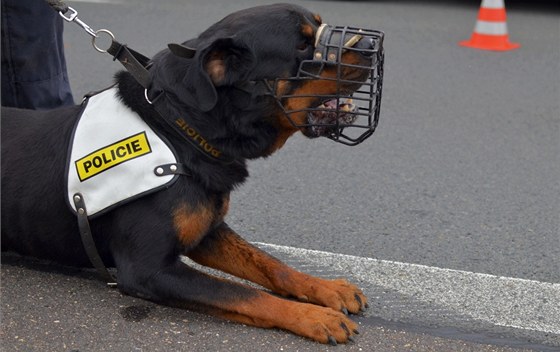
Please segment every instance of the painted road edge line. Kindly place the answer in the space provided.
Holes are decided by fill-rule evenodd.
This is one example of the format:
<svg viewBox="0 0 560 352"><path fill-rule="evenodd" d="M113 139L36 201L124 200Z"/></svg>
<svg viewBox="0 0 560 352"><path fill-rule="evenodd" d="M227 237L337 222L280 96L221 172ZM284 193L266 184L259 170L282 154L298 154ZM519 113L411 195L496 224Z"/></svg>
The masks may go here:
<svg viewBox="0 0 560 352"><path fill-rule="evenodd" d="M393 290L421 301L437 303L456 312L497 326L556 334L560 334L560 284L465 271L363 257L257 242L252 243L263 249L270 249L299 259L347 273L360 281Z"/></svg>

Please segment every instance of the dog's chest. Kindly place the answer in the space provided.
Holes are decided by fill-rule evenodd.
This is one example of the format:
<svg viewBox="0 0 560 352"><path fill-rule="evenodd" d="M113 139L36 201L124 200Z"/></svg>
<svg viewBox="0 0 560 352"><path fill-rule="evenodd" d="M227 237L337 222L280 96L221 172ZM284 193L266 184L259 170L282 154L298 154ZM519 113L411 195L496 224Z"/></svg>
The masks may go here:
<svg viewBox="0 0 560 352"><path fill-rule="evenodd" d="M168 186L177 178L173 175L162 175L156 171L162 165L177 164L175 153L165 140L155 132L133 111L124 105L118 98L116 88L111 88L89 98L77 123L71 140L67 165L67 198L71 208L75 213L76 209L73 199L79 193L86 204L88 216L99 214L125 202Z"/></svg>

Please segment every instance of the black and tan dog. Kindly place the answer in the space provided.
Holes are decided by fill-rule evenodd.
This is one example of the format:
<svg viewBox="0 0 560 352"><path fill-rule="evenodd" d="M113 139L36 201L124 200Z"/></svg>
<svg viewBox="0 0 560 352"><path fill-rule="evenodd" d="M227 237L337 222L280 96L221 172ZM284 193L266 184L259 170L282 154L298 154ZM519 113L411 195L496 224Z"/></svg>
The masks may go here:
<svg viewBox="0 0 560 352"><path fill-rule="evenodd" d="M296 5L280 4L249 9L229 15L183 46L197 49L193 58L181 57L181 49L165 50L155 56L150 71L152 81L150 90L146 92L128 72L121 72L115 77L120 100L174 146L181 164L188 168L188 176L180 176L171 186L128 202L90 221L96 246L105 265L117 268L119 289L124 293L164 304L196 310L258 327L281 328L323 343L345 343L357 332L357 324L348 318L348 313L358 313L367 307L367 299L359 289L345 280L325 280L296 271L245 241L227 225L224 219L228 210L230 192L247 178L246 160L267 156L281 148L291 135L300 130L310 138L326 134L330 129L306 125L310 115L305 109L323 103L311 93L336 94L339 89L329 80L321 79L279 82L276 93L284 95L280 106L273 95L253 94L245 83L295 76L302 60L310 60L314 54L316 32L322 21L320 17ZM80 238L76 216L68 209L66 177L67 150L82 107L76 106L49 111L2 109L2 249L76 266L91 266ZM163 114L178 116L210 146L232 160L225 162L205 156L163 122L146 97L152 98L155 92L164 92ZM193 269L179 259L183 254L196 262L251 281L271 290L273 294L207 275ZM340 59L349 65L341 75L364 81L367 77L352 64L366 63L372 58L357 51L346 51ZM336 68L322 67L321 77L334 76ZM288 120L283 109L295 111ZM349 91L359 88L354 84L344 88ZM366 49L371 43L359 44Z"/></svg>

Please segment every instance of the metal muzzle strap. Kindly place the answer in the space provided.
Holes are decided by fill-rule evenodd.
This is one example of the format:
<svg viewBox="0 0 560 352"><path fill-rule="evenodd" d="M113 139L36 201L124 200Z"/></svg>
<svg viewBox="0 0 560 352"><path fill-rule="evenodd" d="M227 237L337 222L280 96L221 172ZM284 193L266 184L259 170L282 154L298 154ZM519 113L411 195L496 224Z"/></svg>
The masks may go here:
<svg viewBox="0 0 560 352"><path fill-rule="evenodd" d="M325 23L322 23L317 30L315 38L315 47L314 58L318 60L326 59L328 61L336 61L338 57L338 45L334 46L328 44L330 43L337 43L343 41L342 48L351 48L363 38L363 34L356 33L346 38L340 35L342 33L334 31L331 35L332 27ZM337 34L339 35L337 39Z"/></svg>

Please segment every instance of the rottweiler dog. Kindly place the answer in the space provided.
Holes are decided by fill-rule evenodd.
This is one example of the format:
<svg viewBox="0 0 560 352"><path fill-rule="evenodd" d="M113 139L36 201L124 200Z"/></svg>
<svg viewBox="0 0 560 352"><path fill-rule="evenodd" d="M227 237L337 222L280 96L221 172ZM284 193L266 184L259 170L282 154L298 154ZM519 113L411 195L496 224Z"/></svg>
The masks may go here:
<svg viewBox="0 0 560 352"><path fill-rule="evenodd" d="M328 79L280 81L275 91L284 97L280 102L272 95L254 93L247 82L272 81L277 78L296 76L302 60L311 59L314 54L315 35L322 22L321 17L297 5L278 4L239 11L214 24L196 38L162 51L153 57L149 70L152 82L147 91L126 71L116 74L116 84L120 100L175 147L180 163L188 168L188 175L181 175L171 186L124 203L89 222L97 250L105 265L116 268L118 287L123 293L167 305L200 311L253 326L284 329L322 343L347 343L358 333L357 324L348 317L349 313L356 314L367 308L367 299L359 288L343 279L327 280L296 271L242 239L225 221L231 191L248 177L246 161L267 156L281 148L289 137L299 131L311 138L329 133L329 128L309 126L308 119L319 119L318 115L309 114L305 109L323 103L309 93L336 94L337 87ZM2 250L56 261L66 265L92 267L80 238L76 216L68 208L65 170L69 143L82 107L78 105L47 111L32 111L9 108L2 108ZM162 113L180 117L209 145L228 157L228 162L207 157L160 119L161 111L155 112L150 100L159 92L164 92ZM199 264L225 272L261 285L272 293L209 275L193 269L181 260L185 255ZM345 51L340 59L350 65L342 71L343 77L368 78L352 64L367 63L372 58L358 51ZM320 76L333 76L338 68L321 67ZM367 49L371 44L360 39L360 46ZM358 88L354 82L344 89L351 91ZM193 56L180 51L196 50ZM287 118L284 110L296 111Z"/></svg>

